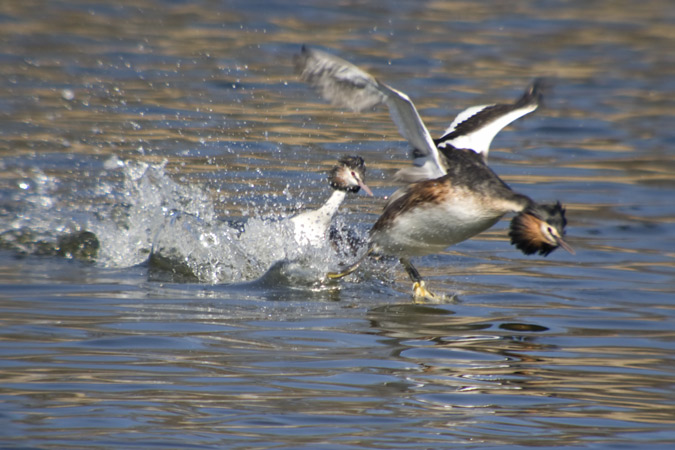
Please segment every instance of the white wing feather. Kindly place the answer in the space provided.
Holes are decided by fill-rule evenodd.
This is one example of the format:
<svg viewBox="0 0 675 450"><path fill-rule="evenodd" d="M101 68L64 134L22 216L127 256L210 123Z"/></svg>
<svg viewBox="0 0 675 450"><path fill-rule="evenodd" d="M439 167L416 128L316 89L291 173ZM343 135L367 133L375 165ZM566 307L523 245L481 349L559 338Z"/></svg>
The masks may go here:
<svg viewBox="0 0 675 450"><path fill-rule="evenodd" d="M462 134L454 138L445 140L439 144L440 147L449 144L458 149L470 149L480 154L487 160L488 153L492 142L496 135L504 128L517 119L537 109L538 105L534 104L514 110L497 118L474 131ZM461 123L476 115L480 114L488 108L495 105L482 105L469 108L460 113L443 135L451 133Z"/></svg>

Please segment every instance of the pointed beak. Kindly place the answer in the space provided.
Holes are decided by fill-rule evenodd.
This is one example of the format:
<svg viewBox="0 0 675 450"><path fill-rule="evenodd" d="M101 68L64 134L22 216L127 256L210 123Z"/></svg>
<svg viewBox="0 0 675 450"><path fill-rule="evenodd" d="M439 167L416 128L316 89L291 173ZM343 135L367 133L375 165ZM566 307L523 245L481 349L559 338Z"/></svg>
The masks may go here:
<svg viewBox="0 0 675 450"><path fill-rule="evenodd" d="M556 237L556 243L562 248L571 254L574 255L576 254L575 250L561 238L560 237Z"/></svg>
<svg viewBox="0 0 675 450"><path fill-rule="evenodd" d="M364 183L360 180L358 180L359 187L365 191L369 196L374 196L374 195L370 188Z"/></svg>

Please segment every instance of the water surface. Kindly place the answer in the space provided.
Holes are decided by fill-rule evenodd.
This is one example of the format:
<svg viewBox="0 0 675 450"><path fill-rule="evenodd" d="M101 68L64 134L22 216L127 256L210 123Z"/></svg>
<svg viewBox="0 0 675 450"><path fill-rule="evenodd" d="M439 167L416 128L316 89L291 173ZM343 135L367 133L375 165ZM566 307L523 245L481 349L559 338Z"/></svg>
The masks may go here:
<svg viewBox="0 0 675 450"><path fill-rule="evenodd" d="M569 448L670 448L675 440L675 332L675 155L675 7L669 1L623 2L310 2L192 2L149 0L126 3L28 0L0 5L0 438L3 448L228 448L236 449ZM361 154L368 164L368 183L379 197L350 196L335 223L363 237L395 187L390 176L407 162L408 150L384 109L358 116L326 104L294 75L292 57L304 43L328 49L366 68L412 97L434 136L467 106L516 99L535 76L547 76L554 84L543 108L505 129L493 143L490 166L515 188L540 201L560 200L567 206L568 238L578 254L555 252L547 258L524 256L507 242L506 220L474 239L415 262L434 291L457 294L456 302L413 305L407 276L394 261L376 261L342 282L322 282L321 275L341 258L329 252L297 248L282 221L295 211L320 205L330 193L324 175L342 154ZM186 257L174 272L148 266L152 244Z"/></svg>

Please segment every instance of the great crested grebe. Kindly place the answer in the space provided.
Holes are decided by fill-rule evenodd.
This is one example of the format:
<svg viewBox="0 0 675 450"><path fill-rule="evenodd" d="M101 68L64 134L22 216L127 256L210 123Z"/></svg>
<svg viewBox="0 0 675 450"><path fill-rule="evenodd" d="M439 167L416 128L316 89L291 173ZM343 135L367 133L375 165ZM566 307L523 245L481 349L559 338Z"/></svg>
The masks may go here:
<svg viewBox="0 0 675 450"><path fill-rule="evenodd" d="M327 240L331 221L348 193L357 193L361 188L370 196L374 195L365 182L365 161L359 156L344 156L338 160L338 164L333 167L327 176L333 193L323 205L317 209L303 212L289 219L293 225L296 242L301 245L321 246Z"/></svg>
<svg viewBox="0 0 675 450"><path fill-rule="evenodd" d="M398 257L413 282L414 298L437 298L425 288L425 283L410 261L410 257L428 255L470 238L494 225L502 216L510 212L516 213L510 224L510 242L525 253L547 255L560 246L573 254L573 250L563 239L566 222L564 208L558 203L551 205L539 204L523 194L516 193L486 165L490 142L501 129L516 119L536 109L541 97L541 82L535 81L520 99L512 104L475 107L462 112L439 140L433 140L409 97L385 84L347 61L327 53L304 47L295 60L302 79L308 82L333 103L359 112L385 103L400 133L414 148L415 165L400 170L395 177L410 184L394 193L387 202L381 215L370 231L368 250L358 261L339 273L327 274L331 278L338 278L353 272L364 258L371 254L383 254Z"/></svg>

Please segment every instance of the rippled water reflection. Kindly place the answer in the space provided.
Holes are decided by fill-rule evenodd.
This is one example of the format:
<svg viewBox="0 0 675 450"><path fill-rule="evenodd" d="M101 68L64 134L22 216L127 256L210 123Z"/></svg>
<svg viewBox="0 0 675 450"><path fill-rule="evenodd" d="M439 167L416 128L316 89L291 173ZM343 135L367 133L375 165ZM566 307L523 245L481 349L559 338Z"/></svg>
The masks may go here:
<svg viewBox="0 0 675 450"><path fill-rule="evenodd" d="M675 8L669 1L621 2L407 2L331 3L137 1L126 3L30 0L0 4L0 413L2 446L9 448L278 448L347 449L388 448L669 448L675 440L674 342L675 246L674 208ZM344 282L324 285L313 279L322 269L322 255L310 255L264 274L272 261L297 251L269 223L326 199L325 173L340 155L357 152L368 161L368 182L380 198L350 197L337 221L365 234L393 187L389 177L406 163L408 149L384 110L358 116L327 105L294 76L291 59L303 42L329 48L372 71L413 98L434 135L466 106L514 99L535 76L551 77L555 86L543 109L509 127L495 139L490 164L509 184L539 200L561 199L568 207L568 236L578 255L524 256L508 244L504 225L417 263L435 291L459 293L459 302L434 305L412 305L407 277L393 261L376 262ZM149 271L146 261L156 239L191 250L186 278ZM225 238L245 224L256 231L242 249ZM84 231L95 234L98 246L79 245Z"/></svg>

